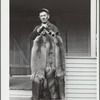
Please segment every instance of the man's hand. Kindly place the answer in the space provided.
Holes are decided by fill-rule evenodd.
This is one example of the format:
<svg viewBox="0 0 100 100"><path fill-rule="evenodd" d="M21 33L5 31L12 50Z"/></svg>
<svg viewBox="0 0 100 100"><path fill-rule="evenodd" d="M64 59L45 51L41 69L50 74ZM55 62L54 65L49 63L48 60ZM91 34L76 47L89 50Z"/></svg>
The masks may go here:
<svg viewBox="0 0 100 100"><path fill-rule="evenodd" d="M37 27L37 32L38 34L43 27L41 25L38 29Z"/></svg>
<svg viewBox="0 0 100 100"><path fill-rule="evenodd" d="M37 29L37 33L39 33L42 29L43 28L47 28L48 27L47 24L43 24L38 28Z"/></svg>
<svg viewBox="0 0 100 100"><path fill-rule="evenodd" d="M48 27L47 24L42 24L42 28L43 27L47 28Z"/></svg>

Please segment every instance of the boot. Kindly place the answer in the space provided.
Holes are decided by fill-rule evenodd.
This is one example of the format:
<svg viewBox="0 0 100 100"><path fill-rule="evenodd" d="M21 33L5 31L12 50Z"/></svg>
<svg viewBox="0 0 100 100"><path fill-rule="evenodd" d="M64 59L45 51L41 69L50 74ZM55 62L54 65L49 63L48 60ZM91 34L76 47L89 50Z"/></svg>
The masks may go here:
<svg viewBox="0 0 100 100"><path fill-rule="evenodd" d="M37 82L32 81L32 100L39 100L39 99L41 95L40 92L41 94L41 85L39 81L39 83Z"/></svg>
<svg viewBox="0 0 100 100"><path fill-rule="evenodd" d="M60 100L64 100L65 98L65 86L64 77L58 77L60 78L56 78L58 79L58 83L59 91Z"/></svg>

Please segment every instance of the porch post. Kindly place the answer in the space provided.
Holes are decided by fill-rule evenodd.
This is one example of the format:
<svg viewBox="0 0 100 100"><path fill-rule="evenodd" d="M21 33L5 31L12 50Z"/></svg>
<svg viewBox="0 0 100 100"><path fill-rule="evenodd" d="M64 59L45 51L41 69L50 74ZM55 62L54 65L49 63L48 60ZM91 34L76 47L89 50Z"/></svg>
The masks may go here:
<svg viewBox="0 0 100 100"><path fill-rule="evenodd" d="M96 57L96 1L98 0L91 0L91 6L90 4L91 8L91 21L90 25L91 23L91 29L90 27L91 31L90 29L91 33L91 57Z"/></svg>

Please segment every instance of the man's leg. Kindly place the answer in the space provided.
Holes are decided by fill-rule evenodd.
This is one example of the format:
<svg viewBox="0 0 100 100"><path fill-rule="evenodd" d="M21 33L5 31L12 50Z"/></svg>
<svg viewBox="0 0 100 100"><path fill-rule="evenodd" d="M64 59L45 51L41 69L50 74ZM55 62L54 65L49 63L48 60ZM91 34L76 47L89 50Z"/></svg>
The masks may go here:
<svg viewBox="0 0 100 100"><path fill-rule="evenodd" d="M55 52L56 66L56 74L58 85L59 90L60 100L64 100L65 96L65 83L64 79L65 73L65 54L63 44L62 38L59 36L58 36L54 38L55 44Z"/></svg>
<svg viewBox="0 0 100 100"><path fill-rule="evenodd" d="M32 100L39 100L39 95L40 87L40 83L39 83L32 81Z"/></svg>
<svg viewBox="0 0 100 100"><path fill-rule="evenodd" d="M57 100L59 98L58 91L56 89L55 74L55 72L51 70L50 72L50 70L46 73L47 83L48 89L50 94L51 100Z"/></svg>
<svg viewBox="0 0 100 100"><path fill-rule="evenodd" d="M40 79L42 80L38 80L38 77L36 80L32 81L32 100L40 100L38 99L43 98L43 89L44 85L43 87L44 83L44 80Z"/></svg>
<svg viewBox="0 0 100 100"><path fill-rule="evenodd" d="M57 79L59 91L60 100L64 100L65 96L65 85L64 76L60 77L57 77Z"/></svg>

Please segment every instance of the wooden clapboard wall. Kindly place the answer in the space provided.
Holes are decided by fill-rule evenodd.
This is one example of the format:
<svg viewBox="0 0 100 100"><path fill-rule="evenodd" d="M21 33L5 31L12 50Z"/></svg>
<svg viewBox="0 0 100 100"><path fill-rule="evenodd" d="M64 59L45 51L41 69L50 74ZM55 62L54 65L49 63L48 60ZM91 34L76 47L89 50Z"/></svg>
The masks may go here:
<svg viewBox="0 0 100 100"><path fill-rule="evenodd" d="M66 95L66 100L96 100L96 59L94 58L67 58L66 61L66 75L65 79L66 85L65 91Z"/></svg>

